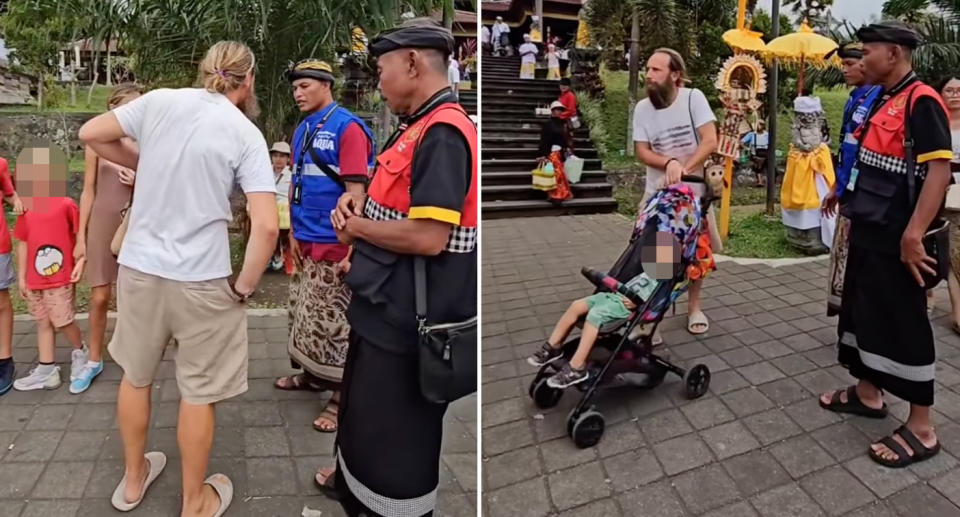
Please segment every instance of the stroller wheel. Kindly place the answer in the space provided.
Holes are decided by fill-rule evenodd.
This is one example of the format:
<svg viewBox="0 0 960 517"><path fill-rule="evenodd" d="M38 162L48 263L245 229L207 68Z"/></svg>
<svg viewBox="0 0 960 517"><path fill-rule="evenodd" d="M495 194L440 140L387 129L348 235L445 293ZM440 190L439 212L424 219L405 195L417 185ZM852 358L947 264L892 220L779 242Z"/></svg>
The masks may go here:
<svg viewBox="0 0 960 517"><path fill-rule="evenodd" d="M686 372L684 376L684 382L687 398L694 399L701 397L708 389L711 377L710 371L706 365L702 364L698 364Z"/></svg>
<svg viewBox="0 0 960 517"><path fill-rule="evenodd" d="M529 391L537 407L541 409L548 409L556 406L563 394L563 390L554 388L547 385L547 379L551 376L548 374L544 375L538 374L531 384Z"/></svg>
<svg viewBox="0 0 960 517"><path fill-rule="evenodd" d="M605 422L601 413L591 409L581 414L578 418L574 419L572 414L568 421L568 430L571 437L578 448L587 448L596 445L600 440L603 434L605 427Z"/></svg>

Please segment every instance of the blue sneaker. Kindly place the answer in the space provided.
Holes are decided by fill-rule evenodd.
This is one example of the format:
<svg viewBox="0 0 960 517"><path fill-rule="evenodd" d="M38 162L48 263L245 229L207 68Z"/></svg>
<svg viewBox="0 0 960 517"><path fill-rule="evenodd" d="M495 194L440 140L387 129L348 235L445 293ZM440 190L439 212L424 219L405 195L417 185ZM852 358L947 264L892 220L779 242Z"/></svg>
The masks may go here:
<svg viewBox="0 0 960 517"><path fill-rule="evenodd" d="M2 395L9 391L13 387L15 371L15 366L12 360L6 364L0 365L0 395Z"/></svg>
<svg viewBox="0 0 960 517"><path fill-rule="evenodd" d="M87 390L90 386L94 378L103 371L103 361L95 363L88 362L81 367L80 367L75 379L71 381L69 392L72 394L78 394Z"/></svg>

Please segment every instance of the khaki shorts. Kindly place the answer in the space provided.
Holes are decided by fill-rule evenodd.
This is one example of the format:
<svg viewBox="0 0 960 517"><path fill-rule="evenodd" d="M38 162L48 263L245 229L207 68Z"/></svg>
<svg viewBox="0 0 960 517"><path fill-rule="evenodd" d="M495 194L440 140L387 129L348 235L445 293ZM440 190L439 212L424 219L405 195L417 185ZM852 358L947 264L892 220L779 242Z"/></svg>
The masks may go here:
<svg viewBox="0 0 960 517"><path fill-rule="evenodd" d="M27 297L28 310L32 317L37 321L48 319L55 328L62 328L72 323L75 319L74 299L75 285L69 285L47 289L29 290Z"/></svg>
<svg viewBox="0 0 960 517"><path fill-rule="evenodd" d="M117 283L117 301L118 311L116 328L108 348L111 355L122 368L127 381L135 387L146 387L152 384L167 345L172 338L176 343L176 379L183 400L194 405L211 404L247 392L248 351L246 306L233 294L226 279L197 282L179 282L154 276L121 266Z"/></svg>

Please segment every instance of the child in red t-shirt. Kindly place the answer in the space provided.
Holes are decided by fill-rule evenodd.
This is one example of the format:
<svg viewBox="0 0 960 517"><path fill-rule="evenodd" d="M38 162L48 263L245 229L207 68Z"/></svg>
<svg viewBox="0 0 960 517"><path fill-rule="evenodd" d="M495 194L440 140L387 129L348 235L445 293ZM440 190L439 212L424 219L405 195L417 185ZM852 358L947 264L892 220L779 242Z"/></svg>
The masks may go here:
<svg viewBox="0 0 960 517"><path fill-rule="evenodd" d="M73 251L79 226L79 210L77 204L66 196L66 159L61 150L50 148L28 148L21 152L17 164L18 181L23 192L31 192L32 196L22 199L27 212L18 217L13 235L18 241L18 286L23 297L27 300L29 311L36 321L40 364L26 376L15 380L14 388L21 391L58 388L61 384L60 369L54 362L56 329L60 331L74 348L71 358L71 377L87 364L87 357L80 330L74 319L74 285L82 275L84 258L74 264Z"/></svg>
<svg viewBox="0 0 960 517"><path fill-rule="evenodd" d="M10 234L4 212L0 206L0 395L4 394L12 388L15 371L12 352L13 309L9 293L9 289L17 279L17 275L14 269ZM0 158L0 192L5 200L13 206L15 213L19 215L23 212L23 206L12 184L8 163L5 159Z"/></svg>

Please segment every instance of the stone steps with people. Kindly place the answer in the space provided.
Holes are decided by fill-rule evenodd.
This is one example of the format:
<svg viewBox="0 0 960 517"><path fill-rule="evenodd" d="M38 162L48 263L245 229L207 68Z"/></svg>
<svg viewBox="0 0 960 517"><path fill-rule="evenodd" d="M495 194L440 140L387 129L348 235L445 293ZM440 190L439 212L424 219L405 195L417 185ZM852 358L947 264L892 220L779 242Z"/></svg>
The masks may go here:
<svg viewBox="0 0 960 517"><path fill-rule="evenodd" d="M519 79L519 57L483 56L481 85L484 89L482 147L482 214L485 219L574 214L604 213L616 210L617 204L612 195L613 187L608 181L596 148L590 139L589 131L585 126L573 131L574 154L585 160L581 181L570 185L574 197L558 206L547 201L545 195L531 187L531 170L535 168L540 154L539 148L541 127L547 118L535 116L535 109L548 105L559 97L558 81Z"/></svg>

